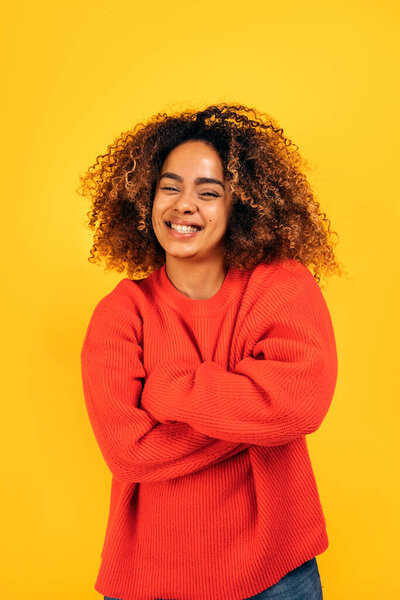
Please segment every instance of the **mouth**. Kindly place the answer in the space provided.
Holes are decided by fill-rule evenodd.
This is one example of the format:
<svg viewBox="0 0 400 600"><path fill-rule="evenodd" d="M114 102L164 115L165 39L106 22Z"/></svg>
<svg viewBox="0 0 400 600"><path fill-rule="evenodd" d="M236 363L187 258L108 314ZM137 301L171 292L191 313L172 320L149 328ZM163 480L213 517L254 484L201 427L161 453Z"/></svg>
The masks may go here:
<svg viewBox="0 0 400 600"><path fill-rule="evenodd" d="M169 233L175 238L177 239L181 238L185 239L194 237L200 233L204 228L196 227L190 228L192 229L196 229L192 231L191 229L183 230L173 229L170 222L166 221L164 221Z"/></svg>

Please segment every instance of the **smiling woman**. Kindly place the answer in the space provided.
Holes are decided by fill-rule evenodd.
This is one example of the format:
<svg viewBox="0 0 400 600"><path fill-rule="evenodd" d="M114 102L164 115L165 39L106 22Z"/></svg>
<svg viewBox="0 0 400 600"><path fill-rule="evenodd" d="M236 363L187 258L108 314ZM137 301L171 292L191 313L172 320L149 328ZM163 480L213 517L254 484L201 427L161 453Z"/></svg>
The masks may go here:
<svg viewBox="0 0 400 600"><path fill-rule="evenodd" d="M173 116L160 115L120 137L83 178L84 191L91 196L90 228L97 226L90 261L104 257L108 268L129 273L94 307L81 350L83 389L88 415L100 449L112 475L109 516L95 589L107 599L128 600L238 600L249 599L322 600L322 590L316 559L329 546L326 525L305 438L319 428L330 406L337 379L336 343L329 311L318 284L318 271L340 270L333 254L325 213L321 213L301 168L301 159L273 120L239 105L221 105Z"/></svg>

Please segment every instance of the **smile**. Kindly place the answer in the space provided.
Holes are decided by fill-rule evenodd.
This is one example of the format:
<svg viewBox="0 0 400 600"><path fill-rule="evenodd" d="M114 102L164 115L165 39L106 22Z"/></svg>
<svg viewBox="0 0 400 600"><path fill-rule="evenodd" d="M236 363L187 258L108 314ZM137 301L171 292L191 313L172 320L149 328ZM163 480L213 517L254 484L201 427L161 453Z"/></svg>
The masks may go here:
<svg viewBox="0 0 400 600"><path fill-rule="evenodd" d="M203 228L197 228L189 226L184 226L173 224L173 228L169 222L165 222L166 227L167 227L170 234L175 238L190 238L195 236L202 231Z"/></svg>

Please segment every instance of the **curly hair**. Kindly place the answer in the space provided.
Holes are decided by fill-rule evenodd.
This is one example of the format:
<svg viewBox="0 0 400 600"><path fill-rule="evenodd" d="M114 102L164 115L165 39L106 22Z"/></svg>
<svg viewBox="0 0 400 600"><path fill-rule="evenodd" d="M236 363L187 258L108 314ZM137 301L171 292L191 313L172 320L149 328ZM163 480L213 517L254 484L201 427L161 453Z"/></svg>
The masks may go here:
<svg viewBox="0 0 400 600"><path fill-rule="evenodd" d="M240 269L251 269L261 262L270 262L287 258L295 258L312 269L314 276L319 284L321 273L343 275L343 265L336 260L333 249L332 233L338 238L338 234L330 229L330 222L320 208L304 172L308 163L300 156L298 147L287 138L275 120L269 115L236 103L231 104L221 103L200 111L190 110L172 114L160 113L135 126L133 130L121 133L80 179L81 185L76 192L91 199L88 227L96 232L88 261L93 263L105 260L106 270L126 271L129 278L142 279L165 263L165 251L159 243L152 226L152 205L159 175L166 157L173 148L188 140L201 140L212 144L221 160L225 177L232 191L232 209L223 240L224 265Z"/></svg>

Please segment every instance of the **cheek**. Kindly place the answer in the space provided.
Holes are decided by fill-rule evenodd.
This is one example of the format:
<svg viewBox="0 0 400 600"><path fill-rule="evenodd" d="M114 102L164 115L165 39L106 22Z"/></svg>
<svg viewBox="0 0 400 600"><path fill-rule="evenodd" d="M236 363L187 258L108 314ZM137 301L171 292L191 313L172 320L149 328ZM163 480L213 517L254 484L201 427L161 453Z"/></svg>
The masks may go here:
<svg viewBox="0 0 400 600"><path fill-rule="evenodd" d="M161 218L162 212L161 207L159 202L154 201L152 209L152 218L153 222L160 222L162 217Z"/></svg>
<svg viewBox="0 0 400 600"><path fill-rule="evenodd" d="M152 218L158 221L162 221L163 215L166 211L168 207L168 203L164 201L160 198L157 198L157 196L155 196L152 209Z"/></svg>

